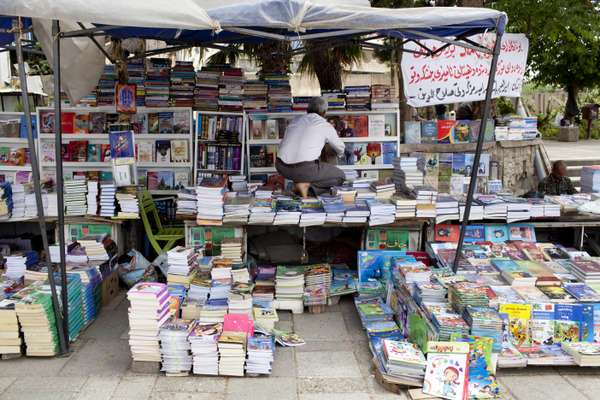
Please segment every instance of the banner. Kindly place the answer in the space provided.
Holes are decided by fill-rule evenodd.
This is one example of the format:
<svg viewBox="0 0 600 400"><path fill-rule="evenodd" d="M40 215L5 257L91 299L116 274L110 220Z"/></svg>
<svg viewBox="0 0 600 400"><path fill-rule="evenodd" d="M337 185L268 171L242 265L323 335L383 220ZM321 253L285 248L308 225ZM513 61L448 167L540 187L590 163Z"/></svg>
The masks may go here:
<svg viewBox="0 0 600 400"><path fill-rule="evenodd" d="M454 45L450 45L434 57L404 52L401 65L404 82L405 94L409 105L416 107L421 107L439 104L458 103L484 100L491 63L492 55ZM493 99L501 96L512 97L520 97L526 66L529 42L524 34L504 34L502 38L501 53L499 58L493 91ZM495 41L495 34L480 34L468 39L492 49ZM433 40L422 40L418 41L433 51L446 44ZM416 51L424 51L415 42L406 43L404 48Z"/></svg>

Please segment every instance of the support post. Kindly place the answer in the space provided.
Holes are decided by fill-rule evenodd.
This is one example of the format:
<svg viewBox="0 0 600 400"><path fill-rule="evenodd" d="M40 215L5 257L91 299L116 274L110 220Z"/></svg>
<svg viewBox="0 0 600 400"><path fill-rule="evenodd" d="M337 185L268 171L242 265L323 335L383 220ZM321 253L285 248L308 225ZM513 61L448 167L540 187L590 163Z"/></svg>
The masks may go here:
<svg viewBox="0 0 600 400"><path fill-rule="evenodd" d="M25 73L22 40L22 22L20 16L18 20L13 22L18 68L21 90L21 95L24 113L32 172L32 176L35 195L38 220L44 251L48 260L48 279L51 291L51 295L58 333L61 353L67 353L66 345L62 322L62 318L60 310L60 304L58 300L54 275L54 269L49 259L50 255L44 209L42 198L40 173L37 154L33 134L32 122L27 81L27 77Z"/></svg>
<svg viewBox="0 0 600 400"><path fill-rule="evenodd" d="M477 175L479 163L484 141L486 128L490 115L492 96L497 66L501 48L502 33L499 33L498 24L496 27L496 41L494 45L487 87L484 107L482 119L478 137L477 143L470 180L469 187L462 224L461 223L460 235L453 265L453 271L456 272L458 268L462 254L465 232L469 222L471 208L476 187Z"/></svg>
<svg viewBox="0 0 600 400"><path fill-rule="evenodd" d="M69 349L68 302L68 296L66 270L65 239L64 229L65 223L64 209L63 174L63 168L61 150L62 145L61 116L61 91L60 48L60 26L58 20L53 20L52 26L53 42L54 105L55 156L56 164L56 183L58 210L58 220L57 224L60 260L59 268L61 283L61 293L63 317L63 328L66 344L67 353Z"/></svg>

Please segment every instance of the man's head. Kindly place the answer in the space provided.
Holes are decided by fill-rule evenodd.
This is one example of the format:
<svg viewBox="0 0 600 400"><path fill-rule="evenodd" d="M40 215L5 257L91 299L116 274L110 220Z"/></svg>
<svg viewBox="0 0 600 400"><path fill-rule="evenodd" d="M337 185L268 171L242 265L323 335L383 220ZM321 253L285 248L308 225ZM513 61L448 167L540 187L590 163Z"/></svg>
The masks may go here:
<svg viewBox="0 0 600 400"><path fill-rule="evenodd" d="M323 117L324 117L328 109L328 104L327 100L323 97L313 97L309 103L307 110L308 113L315 113Z"/></svg>
<svg viewBox="0 0 600 400"><path fill-rule="evenodd" d="M552 174L556 177L563 177L567 175L567 171L566 164L561 160L557 161L555 161L552 165Z"/></svg>

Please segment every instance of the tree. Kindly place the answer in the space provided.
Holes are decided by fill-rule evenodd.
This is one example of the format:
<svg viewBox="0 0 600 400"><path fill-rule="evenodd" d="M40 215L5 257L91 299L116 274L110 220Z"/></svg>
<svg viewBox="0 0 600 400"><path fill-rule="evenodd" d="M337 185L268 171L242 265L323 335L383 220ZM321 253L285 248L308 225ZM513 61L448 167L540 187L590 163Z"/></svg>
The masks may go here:
<svg viewBox="0 0 600 400"><path fill-rule="evenodd" d="M582 89L597 87L600 83L600 13L595 3L588 0L498 0L488 2L492 7L507 12L509 21L508 31L525 33L529 39L528 75L535 83L563 87L567 92L568 96L565 109L565 117L573 122L579 113L577 102L577 95Z"/></svg>

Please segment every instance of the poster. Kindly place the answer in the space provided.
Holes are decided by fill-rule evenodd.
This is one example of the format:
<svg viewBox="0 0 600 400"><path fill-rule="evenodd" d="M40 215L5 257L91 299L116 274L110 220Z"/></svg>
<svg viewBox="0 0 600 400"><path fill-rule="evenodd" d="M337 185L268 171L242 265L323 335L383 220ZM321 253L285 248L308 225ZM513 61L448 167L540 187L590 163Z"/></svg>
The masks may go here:
<svg viewBox="0 0 600 400"><path fill-rule="evenodd" d="M411 53L404 53L402 60L402 71L405 84L405 93L409 105L416 107L430 106L438 104L457 103L485 100L485 96L492 55L453 45L446 48L434 57ZM501 96L512 97L520 97L526 66L529 42L524 34L504 34L502 38L501 52L498 63L493 93L493 99ZM489 48L493 48L495 34L481 34L470 37L472 41L484 44ZM419 42L433 50L443 47L444 43L433 40L423 40ZM416 51L423 51L416 43L407 43L404 48Z"/></svg>

